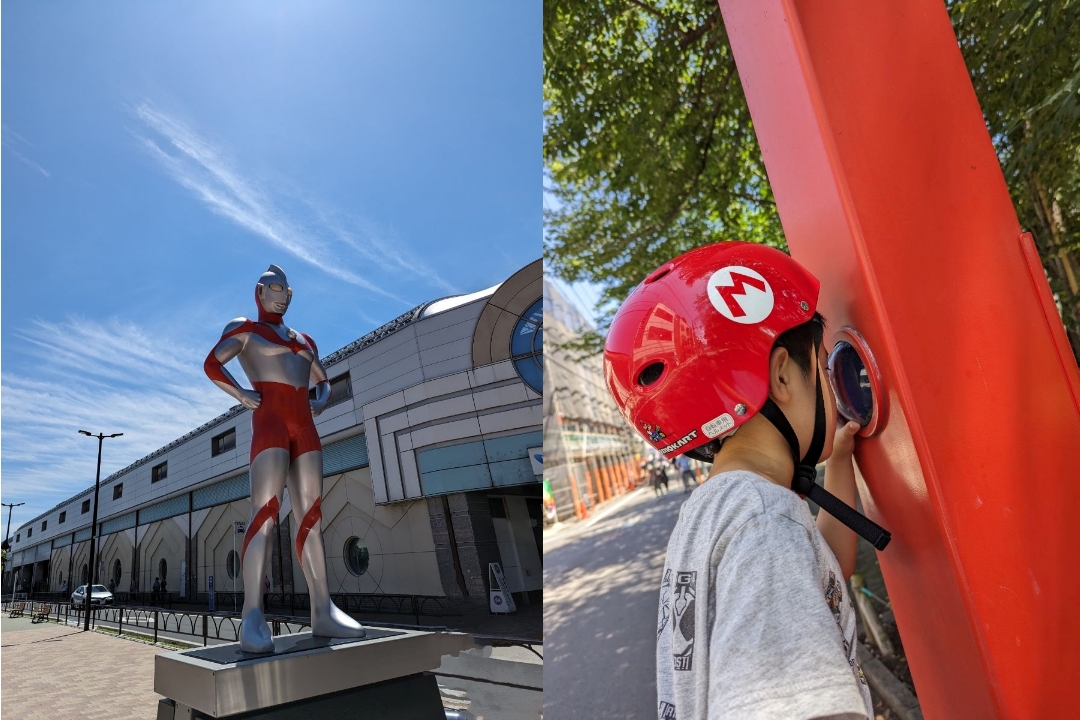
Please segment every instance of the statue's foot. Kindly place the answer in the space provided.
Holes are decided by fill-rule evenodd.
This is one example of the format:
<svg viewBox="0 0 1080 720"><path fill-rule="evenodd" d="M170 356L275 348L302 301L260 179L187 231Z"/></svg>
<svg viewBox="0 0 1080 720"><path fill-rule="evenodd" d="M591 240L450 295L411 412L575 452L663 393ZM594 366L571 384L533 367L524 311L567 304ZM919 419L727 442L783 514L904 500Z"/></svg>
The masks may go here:
<svg viewBox="0 0 1080 720"><path fill-rule="evenodd" d="M240 646L242 651L246 653L257 653L261 654L272 653L275 649L271 630L261 610L255 608L244 613L239 633Z"/></svg>
<svg viewBox="0 0 1080 720"><path fill-rule="evenodd" d="M342 611L331 602L317 613L313 608L311 626L313 635L334 638L362 638L366 636L366 631L359 623Z"/></svg>

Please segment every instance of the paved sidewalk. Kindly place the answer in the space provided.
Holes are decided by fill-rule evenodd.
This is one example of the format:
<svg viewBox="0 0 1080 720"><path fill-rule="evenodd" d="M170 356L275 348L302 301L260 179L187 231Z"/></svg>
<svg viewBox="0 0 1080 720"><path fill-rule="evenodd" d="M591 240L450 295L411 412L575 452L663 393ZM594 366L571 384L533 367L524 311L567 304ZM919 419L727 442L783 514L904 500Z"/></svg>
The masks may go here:
<svg viewBox="0 0 1080 720"><path fill-rule="evenodd" d="M167 650L142 643L51 623L34 625L26 618L11 619L3 616L0 626L0 644L2 655L0 674L0 711L5 719L35 720L107 718L141 720L155 717L159 697L153 690L154 656Z"/></svg>

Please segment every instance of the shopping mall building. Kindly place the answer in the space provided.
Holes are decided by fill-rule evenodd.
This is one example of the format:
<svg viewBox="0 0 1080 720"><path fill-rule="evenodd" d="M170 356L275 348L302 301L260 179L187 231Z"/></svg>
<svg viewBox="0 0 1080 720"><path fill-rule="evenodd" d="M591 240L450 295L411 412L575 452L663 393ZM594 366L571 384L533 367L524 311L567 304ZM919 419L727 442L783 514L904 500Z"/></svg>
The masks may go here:
<svg viewBox="0 0 1080 720"><path fill-rule="evenodd" d="M542 361L542 265L539 259L490 290L427 302L322 359L332 386L331 405L315 420L324 446L323 531L331 592L440 596L487 606L489 562L500 563L511 592L525 594L541 591ZM99 581L119 592L146 592L162 576L173 599L206 601L211 575L217 591L243 590L237 525L251 518L249 475L250 410L237 406L102 481L99 499ZM21 526L14 534L4 588L58 592L66 579L69 589L87 580L94 492L91 487ZM273 591L306 593L305 581L291 550L297 531L286 492L268 575Z"/></svg>

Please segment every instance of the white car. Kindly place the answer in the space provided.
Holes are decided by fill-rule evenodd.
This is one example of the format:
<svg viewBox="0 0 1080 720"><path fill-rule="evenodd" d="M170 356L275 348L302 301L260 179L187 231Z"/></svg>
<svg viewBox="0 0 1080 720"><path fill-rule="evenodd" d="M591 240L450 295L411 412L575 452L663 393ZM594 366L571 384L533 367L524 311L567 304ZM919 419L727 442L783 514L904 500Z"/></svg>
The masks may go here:
<svg viewBox="0 0 1080 720"><path fill-rule="evenodd" d="M113 605L113 595L104 585L94 585L92 590L91 601L91 605ZM71 604L85 606L86 600L86 586L82 585L77 588L71 597Z"/></svg>

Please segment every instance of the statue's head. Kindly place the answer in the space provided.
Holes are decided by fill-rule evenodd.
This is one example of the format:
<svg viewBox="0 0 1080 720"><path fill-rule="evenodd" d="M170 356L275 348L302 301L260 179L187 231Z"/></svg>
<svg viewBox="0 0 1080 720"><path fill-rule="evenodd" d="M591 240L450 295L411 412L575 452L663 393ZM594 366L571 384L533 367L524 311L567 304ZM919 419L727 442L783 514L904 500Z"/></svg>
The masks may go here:
<svg viewBox="0 0 1080 720"><path fill-rule="evenodd" d="M257 284L255 293L259 314L259 320L265 322L280 323L290 304L292 297L292 290L289 286L284 272L279 266L270 265L267 271L262 274Z"/></svg>

